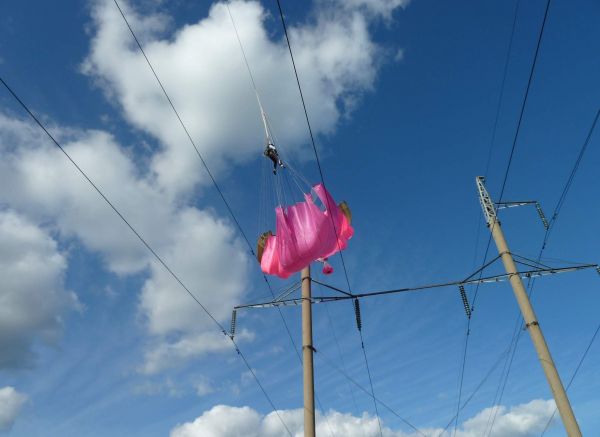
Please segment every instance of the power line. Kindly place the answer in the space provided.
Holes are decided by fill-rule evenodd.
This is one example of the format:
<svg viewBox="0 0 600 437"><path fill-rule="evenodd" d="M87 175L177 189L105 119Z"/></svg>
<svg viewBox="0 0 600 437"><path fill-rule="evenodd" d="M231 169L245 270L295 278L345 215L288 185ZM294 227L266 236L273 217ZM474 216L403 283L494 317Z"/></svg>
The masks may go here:
<svg viewBox="0 0 600 437"><path fill-rule="evenodd" d="M345 372L346 368L344 362L343 356L337 334L336 333L331 315L328 306L325 306L325 309L333 339L336 345L337 350L339 358L342 364L342 368ZM358 413L358 407L355 396L354 391L351 386L349 381L347 381L349 391L355 411ZM364 431L363 434L364 437Z"/></svg>
<svg viewBox="0 0 600 437"><path fill-rule="evenodd" d="M567 385L566 390L568 390L572 384L578 373L585 359L597 336L600 331L600 323L595 331L582 356L579 361L573 374L568 384ZM549 427L556 413L557 409L555 408L544 429L542 432L541 436L543 436Z"/></svg>
<svg viewBox="0 0 600 437"><path fill-rule="evenodd" d="M552 228L557 219L560 212L566 200L567 196L586 150L589 144L591 139L600 115L600 108L597 112L583 144L570 174L562 191L552 216L549 222L549 227ZM544 246L549 236L550 232L549 231L544 241Z"/></svg>
<svg viewBox="0 0 600 437"><path fill-rule="evenodd" d="M453 436L456 435L460 410L461 410L461 401L465 370L466 364L466 360L470 335L470 331L471 317L468 317L465 336L463 356L462 357L462 363L460 375L460 379L458 396L457 405L457 410L455 416L453 432Z"/></svg>
<svg viewBox="0 0 600 437"><path fill-rule="evenodd" d="M310 299L313 304L339 301L346 300L354 300L364 298L427 290L432 289L480 283L496 283L509 280L512 274L508 273L483 277L480 279L468 279L410 287L353 294L346 293L342 296L312 296ZM526 278L530 278L555 274L565 273L593 268L597 270L599 268L598 264L584 264L575 266L561 267L539 268L528 270L520 271L519 275ZM299 298L277 299L272 301L237 305L234 309L257 308L262 308L293 305L297 305L307 298ZM341 291L336 287L313 280L315 282L325 287L337 291Z"/></svg>
<svg viewBox="0 0 600 437"><path fill-rule="evenodd" d="M495 144L498 124L500 116L505 89L508 70L513 44L516 25L520 3L520 0L517 0L514 12L509 42L506 53L500 90L495 116L490 143L488 150L488 154L484 176L487 177L491 160L492 154ZM479 242L479 238L481 230L482 219L480 214L479 217L476 241L476 253ZM487 244L483 263L485 263L487 259L487 255L491 241L491 236L490 234ZM477 286L474 295L472 305L472 311L474 308L478 293L478 288Z"/></svg>
<svg viewBox="0 0 600 437"><path fill-rule="evenodd" d="M190 143L193 147L204 168L209 176L213 185L224 203L228 212L247 244L252 255L255 256L255 252L240 223L237 219L230 205L204 159L172 101L157 73L145 52L141 43L134 31L120 5L117 0L113 0L115 5L128 28L131 34L151 71L186 135ZM233 18L229 12L239 44L241 48L245 63L248 70L253 88L262 111L260 100L255 82L242 45ZM278 307L279 314L294 351L301 363L301 358L296 344L292 337L290 329L281 311ZM263 278L273 298L276 298L273 289L267 277L263 273ZM319 407L323 410L321 403L317 396ZM226 4L228 11L230 7Z"/></svg>
<svg viewBox="0 0 600 437"><path fill-rule="evenodd" d="M281 5L280 0L276 0L277 2L279 13L283 28L294 72L305 117L311 142L320 176L321 181L325 187L325 180L317 149L304 98L295 62L292 51L285 20ZM351 289L347 270L343 256L341 249L340 251L339 240L337 243L338 247L338 251L342 263L345 276L349 291ZM337 230L332 213L330 216L332 225L337 236ZM331 208L331 205L327 205L327 208Z"/></svg>
<svg viewBox="0 0 600 437"><path fill-rule="evenodd" d="M322 184L326 186L323 172L320 161L305 102L290 42L288 34L285 20L281 5L280 0L276 0L283 29L293 68L308 129L310 138ZM377 402L374 393L370 368L366 352L362 330L359 329L360 340L366 367L373 396L374 406L377 417L380 435L383 437L381 422L379 416ZM348 273L342 252L340 246L339 240L337 241L338 251L349 291L351 292L351 288ZM330 216L335 235L338 235L335 223L333 217L333 213ZM331 210L336 207L329 204L329 199L327 199L327 208Z"/></svg>
<svg viewBox="0 0 600 437"><path fill-rule="evenodd" d="M196 144L183 121L179 113L176 109L170 97L158 76L155 70L145 52L140 42L126 17L117 0L113 0L137 45L145 59L155 78L184 131L189 141L193 147L205 170L209 176L214 186L226 207L231 217L234 221L243 237L250 248L252 255L255 255L252 246L249 241L240 224L235 216L231 207L224 195L215 178L206 163Z"/></svg>
<svg viewBox="0 0 600 437"><path fill-rule="evenodd" d="M600 116L600 110L598 110L589 129L573 167L562 190L545 233L538 255L537 260L539 262L547 246L550 234L554 227L561 211L579 168L580 164L590 142ZM511 344L514 344L514 349L511 355L505 375L499 383L501 387L500 396L498 399L498 403L501 401L508 379L516 351L517 346L523 331L519 329L522 324L521 319L517 313ZM534 290L535 280L532 280L528 285L530 297ZM493 417L492 428L497 412L495 410ZM499 395L497 390L496 395Z"/></svg>
<svg viewBox="0 0 600 437"><path fill-rule="evenodd" d="M538 37L535 51L523 100L521 106L516 129L503 180L498 202L502 202L504 193L516 147L528 98L536 66L544 30L550 6L551 0L548 0L546 6L543 20ZM487 244L488 250L491 242L491 234ZM474 299L476 298L476 293Z"/></svg>
<svg viewBox="0 0 600 437"><path fill-rule="evenodd" d="M328 365L341 374L349 381L370 397L374 399L385 408L407 425L414 430L424 437L427 437L423 432L405 418L398 413L391 407L379 398L376 398L369 390L365 388L353 378L344 370L338 366L320 350L316 349L316 357L322 357L323 359Z"/></svg>
<svg viewBox="0 0 600 437"><path fill-rule="evenodd" d="M134 234L139 240L154 257L199 306L225 336L230 339L236 351L252 375L254 379L290 436L292 437L292 434L281 417L273 402L232 336L229 336L223 326L210 312L187 286L182 281L166 263L163 259L131 224L102 191L73 159L69 154L31 111L28 107L5 81L1 76L0 81L3 85L15 99L64 155L91 186Z"/></svg>
<svg viewBox="0 0 600 437"><path fill-rule="evenodd" d="M508 354L510 349L508 347L505 351L500 354L496 361L484 377L479 383L475 389L471 394L460 407L459 412L463 410L469 403L493 373L500 363L504 356ZM441 437L448 428L455 420L456 416L453 416L444 428L438 435L437 437Z"/></svg>
<svg viewBox="0 0 600 437"><path fill-rule="evenodd" d="M487 176L496 139L497 129L501 111L505 88L509 62L512 49L519 8L520 0L516 0L508 47L506 53L498 99L488 153L485 171L484 175ZM455 435L461 407L460 407L468 349L471 319L469 316L465 336L465 343L461 366L456 417L453 432ZM480 236L482 219L479 217L478 224L475 248L476 255ZM477 283L471 306L471 314L474 310L476 301L478 294L480 283ZM490 233L486 247L483 264L485 265L487 258L492 238ZM479 276L480 280L484 272L481 269Z"/></svg>
<svg viewBox="0 0 600 437"><path fill-rule="evenodd" d="M225 4L242 55L257 101L266 130L267 127L266 115L261 102L257 86L240 36L232 13L229 6L229 2L226 2ZM280 308L277 308L283 323L301 368L302 368L302 359L296 344L292 336L286 321ZM271 286L265 274L262 275L270 291L273 298L275 299L275 296ZM332 428L326 415L324 417L330 433L334 437L335 437L335 433ZM315 392L315 398L319 407L323 411L325 411L317 394Z"/></svg>
<svg viewBox="0 0 600 437"><path fill-rule="evenodd" d="M501 82L500 91L498 99L492 132L484 176L487 176L491 162L492 152L495 145L498 124L500 116L505 89L506 80L508 71L508 67L510 63L510 57L512 50L516 25L520 3L520 0L517 0L514 10L509 42L506 53Z"/></svg>
<svg viewBox="0 0 600 437"><path fill-rule="evenodd" d="M503 196L517 143L527 102L538 58L540 48L545 27L551 2L551 0L548 0L546 6L542 24L539 33L533 60L530 71L525 93L521 107L517 125L505 174L498 202L502 202Z"/></svg>
<svg viewBox="0 0 600 437"><path fill-rule="evenodd" d="M503 180L498 202L502 201L515 151L530 90L541 44L543 34L550 4L550 0L548 0L541 28L538 37L537 43L524 97L522 102L516 129ZM517 2L514 15L509 46L503 74L501 96L503 95L503 91L505 84L507 69L511 51L518 12L519 3ZM460 396L464 379L465 363L467 352L469 331L468 328L466 332L465 349L461 371L458 407L460 407ZM491 146L486 167L487 172L491 158L491 150L495 138L501 102L501 97L498 103L494 125ZM484 256L483 264L485 264L491 243L491 232L490 232ZM478 294L479 285L477 285L473 299L473 307ZM458 420L458 416L455 422L454 433L455 433Z"/></svg>

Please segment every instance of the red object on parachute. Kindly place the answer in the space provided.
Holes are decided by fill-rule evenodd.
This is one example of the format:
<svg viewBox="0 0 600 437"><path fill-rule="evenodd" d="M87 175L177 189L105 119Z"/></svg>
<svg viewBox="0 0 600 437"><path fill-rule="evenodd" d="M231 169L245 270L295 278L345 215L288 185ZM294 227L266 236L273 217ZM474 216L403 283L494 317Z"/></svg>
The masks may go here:
<svg viewBox="0 0 600 437"><path fill-rule="evenodd" d="M263 234L259 240L258 257L263 272L271 275L275 275L281 278L286 278L317 260L323 260L347 247L347 242L353 235L354 231L351 225L351 216L350 211L345 203L336 205L332 197L321 183L313 186L311 191L315 193L324 208L320 208L315 202L311 193L304 193L305 200L294 205L285 207L279 206L275 208L276 216L276 236L269 232ZM329 274L334 270L326 262L323 273Z"/></svg>

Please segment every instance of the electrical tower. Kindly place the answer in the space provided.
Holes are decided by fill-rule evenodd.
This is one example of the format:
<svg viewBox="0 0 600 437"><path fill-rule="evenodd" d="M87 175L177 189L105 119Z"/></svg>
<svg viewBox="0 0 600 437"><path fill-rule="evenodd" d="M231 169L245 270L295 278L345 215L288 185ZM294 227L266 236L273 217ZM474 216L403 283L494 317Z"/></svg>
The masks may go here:
<svg viewBox="0 0 600 437"><path fill-rule="evenodd" d="M274 299L270 301L239 305L233 308L230 337L235 335L237 310L245 309L302 305L302 346L303 360L305 437L315 437L314 385L313 354L318 351L313 347L312 328L312 304L353 300L357 327L361 331L362 321L360 312L359 299L363 298L450 287L458 287L467 318L471 318L473 309L466 296L465 285L492 283L507 281L511 284L525 322L525 326L530 334L569 437L581 437L581 433L565 391L549 351L538 322L522 282L522 278L530 278L595 268L600 274L600 267L596 264L584 264L572 266L552 267L510 252L496 214L498 209L507 208L524 205L534 205L546 230L550 226L538 202L534 201L508 202L494 203L486 189L483 176L476 178L479 197L486 221L498 249L499 255L465 278L460 280L387 290L359 293L354 293L323 283L310 277L310 265L301 271L301 282L294 284ZM483 276L483 272L501 258L507 273L497 275ZM320 285L336 294L312 296L311 283ZM300 287L302 292L300 297L289 297ZM529 268L519 271L516 264Z"/></svg>
<svg viewBox="0 0 600 437"><path fill-rule="evenodd" d="M538 321L506 241L499 221L496 214L496 204L493 203L484 183L484 177L478 176L476 180L480 201L487 225L491 233L506 271L525 323L525 327L528 331L534 344L539 359L549 384L562 420L569 437L581 437L581 432L563 385L547 345Z"/></svg>

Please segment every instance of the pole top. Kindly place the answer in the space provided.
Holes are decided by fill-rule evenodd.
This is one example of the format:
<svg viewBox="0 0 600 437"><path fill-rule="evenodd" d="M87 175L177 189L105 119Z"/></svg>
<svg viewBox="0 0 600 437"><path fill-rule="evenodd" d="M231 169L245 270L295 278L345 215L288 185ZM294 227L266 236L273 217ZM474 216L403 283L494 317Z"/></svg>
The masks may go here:
<svg viewBox="0 0 600 437"><path fill-rule="evenodd" d="M496 209L494 204L485 186L485 177L481 176L477 176L476 180L480 201L484 215L486 219L488 226L495 222L497 220L496 213Z"/></svg>

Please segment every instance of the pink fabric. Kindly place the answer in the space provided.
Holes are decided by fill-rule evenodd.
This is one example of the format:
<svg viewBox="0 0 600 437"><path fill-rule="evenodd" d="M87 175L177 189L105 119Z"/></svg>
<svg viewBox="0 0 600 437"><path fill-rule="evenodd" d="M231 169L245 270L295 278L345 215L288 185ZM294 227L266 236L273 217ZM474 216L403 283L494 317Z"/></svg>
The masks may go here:
<svg viewBox="0 0 600 437"><path fill-rule="evenodd" d="M332 274L334 270L332 266L326 261L324 261L322 272L326 275Z"/></svg>
<svg viewBox="0 0 600 437"><path fill-rule="evenodd" d="M354 231L346 217L340 210L331 196L322 184L317 184L312 189L325 207L324 212L315 204L310 193L305 194L305 200L294 205L286 207L279 206L275 209L276 217L276 235L269 236L265 245L261 261L261 268L265 273L285 278L300 270L319 258L326 258L347 247L347 242L352 236ZM337 237L332 224L332 217L337 231Z"/></svg>

